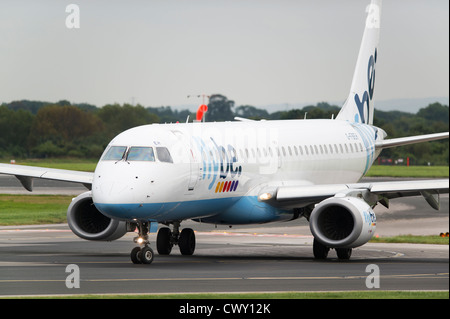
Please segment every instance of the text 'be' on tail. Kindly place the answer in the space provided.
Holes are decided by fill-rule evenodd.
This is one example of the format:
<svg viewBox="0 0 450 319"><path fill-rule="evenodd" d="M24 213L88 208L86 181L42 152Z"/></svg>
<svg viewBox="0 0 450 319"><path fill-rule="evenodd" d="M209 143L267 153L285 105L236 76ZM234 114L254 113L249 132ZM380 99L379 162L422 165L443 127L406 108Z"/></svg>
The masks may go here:
<svg viewBox="0 0 450 319"><path fill-rule="evenodd" d="M365 29L358 57L349 95L336 118L336 119L341 120L372 125L373 124L374 102L375 68L377 61L380 27L381 12L382 0L372 0L371 4L367 6L366 11L368 14L365 25Z"/></svg>

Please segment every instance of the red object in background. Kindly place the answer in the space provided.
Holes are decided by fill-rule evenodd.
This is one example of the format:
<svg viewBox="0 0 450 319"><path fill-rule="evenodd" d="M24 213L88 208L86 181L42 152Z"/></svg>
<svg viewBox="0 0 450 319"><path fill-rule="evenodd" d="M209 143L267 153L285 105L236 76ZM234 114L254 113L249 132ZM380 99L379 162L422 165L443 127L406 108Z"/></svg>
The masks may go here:
<svg viewBox="0 0 450 319"><path fill-rule="evenodd" d="M197 121L201 121L203 117L204 113L206 113L208 109L207 105L203 104L201 105L200 105L197 111L196 117Z"/></svg>

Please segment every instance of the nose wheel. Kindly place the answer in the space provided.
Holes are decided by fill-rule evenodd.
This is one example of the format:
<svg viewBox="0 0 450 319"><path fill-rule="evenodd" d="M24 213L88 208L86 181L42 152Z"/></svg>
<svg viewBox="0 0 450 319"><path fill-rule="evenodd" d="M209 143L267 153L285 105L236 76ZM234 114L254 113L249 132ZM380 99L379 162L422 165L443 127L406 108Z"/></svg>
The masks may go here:
<svg viewBox="0 0 450 319"><path fill-rule="evenodd" d="M147 246L146 246L142 248L140 247L135 247L131 252L130 257L133 263L136 264L149 264L153 263L154 253L151 247Z"/></svg>
<svg viewBox="0 0 450 319"><path fill-rule="evenodd" d="M149 245L150 243L148 239L149 225L148 221L143 223L138 223L138 237L134 238L134 242L135 242L143 246L142 247L134 247L130 254L131 261L135 264L149 264L153 263L154 253L152 249Z"/></svg>

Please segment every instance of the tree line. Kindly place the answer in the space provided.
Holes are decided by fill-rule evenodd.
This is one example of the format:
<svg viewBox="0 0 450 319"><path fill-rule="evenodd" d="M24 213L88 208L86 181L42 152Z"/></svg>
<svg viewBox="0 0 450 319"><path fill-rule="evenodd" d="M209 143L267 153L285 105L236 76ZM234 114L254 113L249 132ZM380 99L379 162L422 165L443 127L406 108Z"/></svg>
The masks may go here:
<svg viewBox="0 0 450 319"><path fill-rule="evenodd" d="M25 158L67 157L90 158L98 158L111 139L124 130L141 125L155 123L186 122L186 118L195 119L195 114L187 110L174 110L170 106L160 107L145 107L141 105L119 104L110 104L99 107L87 103L73 104L65 100L55 103L22 100L0 105L0 158L16 157ZM235 106L235 102L222 95L216 94L210 97L205 121L226 121L233 120L235 116L258 120L263 119L271 120L302 119L306 117L310 119L331 118L339 113L340 107L323 102L298 109L270 113L266 110L249 105ZM397 111L380 111L375 109L374 125L383 128L388 134L389 138L449 131L449 106L436 103L424 107L415 114ZM409 157L411 163L418 165L449 165L449 140L444 140L384 150L381 156L396 159Z"/></svg>

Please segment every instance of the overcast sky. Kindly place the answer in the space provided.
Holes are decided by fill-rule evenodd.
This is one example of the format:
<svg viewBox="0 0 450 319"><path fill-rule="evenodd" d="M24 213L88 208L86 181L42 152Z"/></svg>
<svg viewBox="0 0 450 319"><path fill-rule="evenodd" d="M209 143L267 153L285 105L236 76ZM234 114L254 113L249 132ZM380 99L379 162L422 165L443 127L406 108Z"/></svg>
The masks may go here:
<svg viewBox="0 0 450 319"><path fill-rule="evenodd" d="M237 106L247 104L258 106L282 103L314 103L322 101L344 101L348 94L365 23L367 0L168 0L124 1L100 0L20 0L0 0L0 103L23 99L55 102L62 99L77 103L85 102L101 106L110 103L138 103L147 106L198 104L199 100L187 99L187 95L220 93L235 101ZM378 53L375 100L410 98L449 97L449 0L384 0L381 19L381 40ZM76 3L80 9L80 29L66 28L66 5Z"/></svg>

